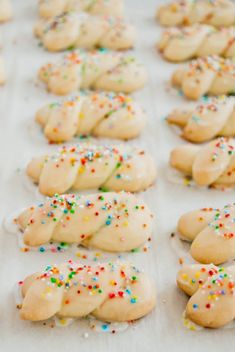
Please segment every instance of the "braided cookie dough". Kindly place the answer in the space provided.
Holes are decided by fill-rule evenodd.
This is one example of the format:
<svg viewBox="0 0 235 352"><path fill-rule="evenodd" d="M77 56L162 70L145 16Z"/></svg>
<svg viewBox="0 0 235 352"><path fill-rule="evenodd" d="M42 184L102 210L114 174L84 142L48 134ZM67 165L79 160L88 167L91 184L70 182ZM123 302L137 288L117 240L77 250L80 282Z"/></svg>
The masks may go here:
<svg viewBox="0 0 235 352"><path fill-rule="evenodd" d="M193 258L199 263L208 264L210 263L219 264L226 262L235 258L235 226L234 222L235 212L235 204L227 204L224 208L220 209L206 208L194 211L191 211L181 216L178 222L178 231L183 240L192 242L190 252Z"/></svg>
<svg viewBox="0 0 235 352"><path fill-rule="evenodd" d="M204 57L210 55L218 55L227 58L235 58L235 27L217 29L211 26L197 24L190 27L184 27L180 28L174 27L165 31L162 36L160 41L158 44L158 48L165 59L174 62L179 62L198 57Z"/></svg>
<svg viewBox="0 0 235 352"><path fill-rule="evenodd" d="M40 38L44 47L50 51L58 51L65 50L69 48L90 48L99 47L117 50L124 50L132 48L135 42L136 36L135 28L131 25L120 19L113 17L102 17L92 16L85 13L80 13L69 12L53 18L47 21L41 20L38 22L35 28L35 35Z"/></svg>
<svg viewBox="0 0 235 352"><path fill-rule="evenodd" d="M90 314L98 319L109 322L122 322L136 320L146 315L152 311L156 304L156 292L153 284L146 274L142 273L135 267L129 263L125 262L118 262L98 264L91 266L73 262L71 260L66 263L58 265L48 265L44 271L27 277L23 282L21 289L23 300L22 306L20 312L21 319L33 321L39 321L49 319L56 315L60 317L79 318L85 317Z"/></svg>
<svg viewBox="0 0 235 352"><path fill-rule="evenodd" d="M179 0L177 1L172 1L165 5L163 5L159 8L157 13L157 17L161 25L167 26L190 25L196 23L204 23L218 27L225 26L227 27L235 24L235 3L231 0L188 0Z"/></svg>
<svg viewBox="0 0 235 352"><path fill-rule="evenodd" d="M4 62L2 58L0 56L0 85L4 85L6 81L6 75Z"/></svg>
<svg viewBox="0 0 235 352"><path fill-rule="evenodd" d="M194 108L190 107L178 108L168 115L167 119L167 123L175 125L182 129L182 137L191 142L200 143L208 141L218 136L235 137L235 99L232 97L221 96L217 98L214 97L205 99Z"/></svg>
<svg viewBox="0 0 235 352"><path fill-rule="evenodd" d="M39 189L42 194L52 196L56 193L62 194L68 191L72 188L76 190L80 190L96 188L102 188L110 190L119 191L123 190L133 192L142 191L151 186L154 182L156 178L156 170L154 162L151 156L143 151L126 145L114 146L77 145L69 147L64 146L58 150L57 154L49 155L35 158L28 164L27 171L28 176L37 184L39 184Z"/></svg>
<svg viewBox="0 0 235 352"><path fill-rule="evenodd" d="M183 145L172 150L170 157L170 165L184 175L192 177L196 184L200 186L227 187L234 187L235 183L235 157L234 155L235 139L228 139L221 137L201 147L193 145Z"/></svg>
<svg viewBox="0 0 235 352"><path fill-rule="evenodd" d="M45 135L49 141L54 143L70 141L76 135L92 134L97 137L102 137L117 138L125 140L137 137L141 132L145 125L146 117L144 112L140 106L130 97L122 94L100 92L86 95L78 95L62 102L49 104L40 109L36 115L36 120L42 127Z"/></svg>
<svg viewBox="0 0 235 352"><path fill-rule="evenodd" d="M94 15L100 15L123 16L124 8L123 4L123 0L39 0L39 13L41 17L47 18L60 15L64 12L71 11L82 12L84 11Z"/></svg>
<svg viewBox="0 0 235 352"><path fill-rule="evenodd" d="M11 1L9 0L0 0L0 23L9 21L12 17L12 8Z"/></svg>
<svg viewBox="0 0 235 352"><path fill-rule="evenodd" d="M117 92L130 93L142 88L145 84L147 80L147 74L145 69L142 64L137 61L135 57L102 49L103 50L89 52L79 51L75 51L70 53L64 57L64 60L56 64L48 64L42 67L39 72L39 77L46 85L49 91L58 95L65 95L79 89L89 89L87 88L102 90Z"/></svg>
<svg viewBox="0 0 235 352"><path fill-rule="evenodd" d="M200 58L193 61L185 68L180 68L175 71L172 77L172 83L174 87L181 89L183 93L188 99L197 100L204 95L221 95L225 94L227 95L235 93L235 62L231 60L221 58L217 56L209 56L204 58Z"/></svg>
<svg viewBox="0 0 235 352"><path fill-rule="evenodd" d="M110 192L101 194L92 194L88 196L81 196L72 194L66 195L56 195L37 206L33 206L22 212L15 221L23 233L23 240L26 245L33 246L38 246L52 241L81 244L85 246L113 252L129 251L139 247L145 243L152 234L152 218L153 216L147 206L133 195L128 193L113 193Z"/></svg>
<svg viewBox="0 0 235 352"><path fill-rule="evenodd" d="M191 296L186 307L186 317L198 325L209 328L219 328L234 320L235 316L235 265L225 268L212 265L201 265L198 264L194 265L186 265L178 272L177 281L178 287L189 296Z"/></svg>

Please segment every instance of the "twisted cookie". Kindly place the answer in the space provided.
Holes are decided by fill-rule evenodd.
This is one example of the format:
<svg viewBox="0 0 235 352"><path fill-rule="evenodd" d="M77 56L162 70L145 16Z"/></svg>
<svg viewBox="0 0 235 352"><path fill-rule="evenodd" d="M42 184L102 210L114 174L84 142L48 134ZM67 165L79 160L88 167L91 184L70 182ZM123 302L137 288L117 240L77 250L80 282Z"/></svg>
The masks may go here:
<svg viewBox="0 0 235 352"><path fill-rule="evenodd" d="M184 145L176 148L171 152L170 161L171 166L184 174L192 177L196 184L200 186L215 186L234 187L235 183L235 158L234 154L235 140L221 137L201 147L193 145Z"/></svg>
<svg viewBox="0 0 235 352"><path fill-rule="evenodd" d="M69 11L74 11L78 12L85 11L95 15L99 14L100 15L123 16L124 7L123 6L123 0L39 0L39 12L41 17L47 18L60 15L64 12Z"/></svg>
<svg viewBox="0 0 235 352"><path fill-rule="evenodd" d="M180 88L185 96L190 99L196 100L206 94L213 95L234 94L235 90L235 62L228 59L220 58L216 56L208 56L210 57L200 58L191 62L187 68L180 68L176 70L172 77L172 82L173 86Z"/></svg>
<svg viewBox="0 0 235 352"><path fill-rule="evenodd" d="M85 13L80 13L69 12L53 18L49 20L40 20L35 27L35 35L40 38L44 47L50 51L56 51L65 50L72 47L75 48L87 48L98 47L107 48L115 50L123 50L133 48L136 36L135 30L133 26L124 22L125 21L112 17L103 17L91 16Z"/></svg>
<svg viewBox="0 0 235 352"><path fill-rule="evenodd" d="M9 21L12 17L12 8L11 1L9 0L0 0L0 23Z"/></svg>
<svg viewBox="0 0 235 352"><path fill-rule="evenodd" d="M52 142L63 142L71 140L76 135L91 134L95 136L99 136L112 138L127 139L133 138L138 136L142 130L145 124L145 114L138 104L129 97L122 94L108 93L101 92L88 95L81 95L73 97L61 103L55 103L47 105L39 110L36 115L36 120L43 128L45 136Z"/></svg>
<svg viewBox="0 0 235 352"><path fill-rule="evenodd" d="M26 245L33 246L38 246L52 241L81 244L89 247L93 247L108 251L118 252L123 251L128 251L139 247L147 241L152 232L152 215L148 207L131 194L127 193L108 193L101 194L93 194L88 196L68 195L56 195L52 198L49 198L38 206L32 206L20 214L16 221L23 234L23 240Z"/></svg>
<svg viewBox="0 0 235 352"><path fill-rule="evenodd" d="M0 56L0 85L1 85L5 84L6 80L6 76L4 62L2 58Z"/></svg>
<svg viewBox="0 0 235 352"><path fill-rule="evenodd" d="M186 317L195 323L201 326L211 328L219 328L231 322L235 317L235 265L226 268L214 266L215 265L201 265L197 264L195 265L186 265L178 272L177 281L178 287L188 295L191 296L186 307Z"/></svg>
<svg viewBox="0 0 235 352"><path fill-rule="evenodd" d="M196 23L204 23L212 25L217 27L226 26L230 26L235 24L235 3L231 0L188 0L180 0L176 1L171 1L169 4L163 5L160 7L157 13L157 17L162 26L167 26L190 25Z"/></svg>
<svg viewBox="0 0 235 352"><path fill-rule="evenodd" d="M230 204L221 209L206 208L199 210L189 212L180 217L178 224L178 230L183 239L192 243L190 251L192 256L197 262L205 264L213 263L216 264L220 264L235 258L235 225L234 221L235 213L235 204Z"/></svg>
<svg viewBox="0 0 235 352"><path fill-rule="evenodd" d="M230 137L235 136L235 102L234 98L222 96L218 98L205 99L202 103L200 103L194 108L182 108L176 109L167 117L167 121L171 124L177 125L183 130L182 137L192 142L199 143L211 140L213 138L220 136Z"/></svg>
<svg viewBox="0 0 235 352"><path fill-rule="evenodd" d="M80 318L84 317L90 314L101 320L112 322L121 322L139 319L147 314L155 307L156 301L156 296L155 289L152 282L147 276L130 264L118 262L99 264L91 266L75 263L70 260L66 263L58 265L47 266L45 270L41 273L36 273L26 278L22 285L22 289L23 303L20 312L20 317L25 320L36 321L45 320L57 315L61 317Z"/></svg>
<svg viewBox="0 0 235 352"><path fill-rule="evenodd" d="M153 159L143 151L127 146L94 146L78 145L75 147L63 147L59 149L57 154L35 158L28 164L27 171L28 176L36 183L39 184L39 189L42 194L51 196L57 193L61 194L67 192L72 188L78 190L97 188L101 187L106 189L118 191L123 190L132 192L136 192L144 190L152 185L156 177L156 171Z"/></svg>
<svg viewBox="0 0 235 352"><path fill-rule="evenodd" d="M139 63L133 56L120 54L120 53L104 50L99 50L88 53L81 51L70 52L61 63L55 64L49 64L41 68L39 72L40 79L45 82L49 91L59 95L65 95L79 89L87 89L87 88L126 93L130 93L143 87L146 82L147 78L146 72L142 64Z"/></svg>
<svg viewBox="0 0 235 352"><path fill-rule="evenodd" d="M178 28L174 27L164 32L162 37L158 45L158 47L164 58L169 61L178 62L184 61L196 57L204 57L210 55L219 55L228 58L235 58L235 27L215 29L215 28L211 26L198 24L188 27Z"/></svg>

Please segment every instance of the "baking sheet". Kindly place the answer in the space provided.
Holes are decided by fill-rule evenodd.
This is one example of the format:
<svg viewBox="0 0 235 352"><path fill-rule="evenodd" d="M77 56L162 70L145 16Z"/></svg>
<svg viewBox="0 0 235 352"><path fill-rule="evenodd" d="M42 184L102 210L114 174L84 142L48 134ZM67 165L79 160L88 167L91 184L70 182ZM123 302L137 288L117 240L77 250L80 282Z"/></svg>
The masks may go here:
<svg viewBox="0 0 235 352"><path fill-rule="evenodd" d="M149 75L149 80L145 89L135 95L146 109L148 117L148 124L141 137L131 143L148 149L155 157L158 167L158 180L156 185L141 195L155 214L155 226L151 247L147 252L129 255L129 259L154 278L158 294L157 306L155 311L123 332L115 334L106 333L102 334L91 332L84 323L77 322L66 328L56 328L20 321L15 304L13 291L15 283L31 273L50 263L60 262L68 258L68 253L55 254L45 253L41 254L33 252L23 253L19 251L16 237L1 228L0 244L1 278L0 301L0 350L7 352L28 349L32 352L43 351L112 351L189 351L208 351L211 347L215 351L233 351L234 329L212 331L208 330L193 332L184 328L182 321L182 315L187 299L176 287L175 278L179 266L177 258L172 250L169 239L170 233L174 230L178 217L185 211L208 206L219 207L234 200L234 191L226 192L184 187L167 181L167 165L170 149L184 142L165 124L164 118L171 109L183 103L184 99L178 94L167 90L167 81L176 66L163 61L155 49L155 44L160 34L161 30L154 18L156 7L162 2L155 0L126 0L127 16L138 28L138 41L135 53L146 65ZM38 194L25 187L21 171L30 158L52 149L43 138L37 138L37 131L32 130L32 122L36 110L46 103L58 99L52 95L47 94L36 78L38 68L50 59L56 60L61 54L49 54L41 48L32 33L33 26L37 18L37 0L14 0L14 20L0 27L3 38L3 54L7 64L8 78L6 86L0 88L0 159L1 163L0 180L1 193L0 212L1 221L18 209L32 204L38 200Z"/></svg>

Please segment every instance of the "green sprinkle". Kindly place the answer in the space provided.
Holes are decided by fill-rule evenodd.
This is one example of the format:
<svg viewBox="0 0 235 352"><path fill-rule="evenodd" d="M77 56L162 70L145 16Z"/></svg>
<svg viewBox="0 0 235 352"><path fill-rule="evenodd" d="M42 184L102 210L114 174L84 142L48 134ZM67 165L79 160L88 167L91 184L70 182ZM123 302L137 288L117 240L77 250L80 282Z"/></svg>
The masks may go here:
<svg viewBox="0 0 235 352"><path fill-rule="evenodd" d="M75 50L75 46L73 45L69 46L67 49L68 51L72 51Z"/></svg>
<svg viewBox="0 0 235 352"><path fill-rule="evenodd" d="M100 186L99 191L104 192L109 192L109 189L105 187L101 187Z"/></svg>

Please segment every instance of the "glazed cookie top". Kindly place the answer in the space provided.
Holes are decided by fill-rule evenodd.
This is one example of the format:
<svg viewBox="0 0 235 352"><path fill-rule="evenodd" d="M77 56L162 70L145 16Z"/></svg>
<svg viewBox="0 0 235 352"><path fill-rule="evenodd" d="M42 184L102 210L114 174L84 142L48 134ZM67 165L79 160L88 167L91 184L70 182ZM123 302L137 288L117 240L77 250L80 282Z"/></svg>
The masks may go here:
<svg viewBox="0 0 235 352"><path fill-rule="evenodd" d="M172 78L172 82L173 86L180 88L185 96L190 99L195 100L200 98L205 95L209 95L216 96L225 94L228 95L234 94L235 80L235 62L231 59L225 59L214 55L212 56L203 57L192 61L187 65L185 67L179 68L173 73Z"/></svg>
<svg viewBox="0 0 235 352"><path fill-rule="evenodd" d="M98 188L119 191L123 190L133 192L144 190L154 182L156 177L156 171L154 162L151 156L143 150L124 145L114 146L102 146L81 144L81 145L60 148L57 153L51 155L39 157L34 159L28 164L27 173L34 182L39 183L40 193L51 196L57 193L64 193L72 188L81 190L86 189Z"/></svg>
<svg viewBox="0 0 235 352"><path fill-rule="evenodd" d="M167 117L167 121L171 124L178 126L183 130L182 137L194 143L201 143L205 141L208 141L213 138L218 136L231 137L235 136L235 101L234 97L220 96L218 97L208 97L204 98L194 107L185 106L181 108L174 109Z"/></svg>
<svg viewBox="0 0 235 352"><path fill-rule="evenodd" d="M212 328L218 328L227 324L233 320L235 316L234 302L235 300L234 296L235 280L235 265L226 268L213 266L214 265L186 265L178 272L177 282L179 287L186 293L191 296L186 308L186 317L200 326Z"/></svg>
<svg viewBox="0 0 235 352"><path fill-rule="evenodd" d="M200 263L207 264L211 263L218 264L224 263L234 259L235 255L235 228L234 224L235 208L234 204L229 204L221 209L206 208L189 212L181 216L178 222L178 226L177 226L180 236L185 240L192 242L190 252L194 260Z"/></svg>
<svg viewBox="0 0 235 352"><path fill-rule="evenodd" d="M111 138L128 139L138 136L142 131L145 125L146 115L141 106L129 96L123 94L99 92L97 93L81 93L78 95L70 97L61 101L46 105L39 110L36 115L36 121L43 127L45 136L54 143L58 143L71 140L76 135L91 135Z"/></svg>
<svg viewBox="0 0 235 352"><path fill-rule="evenodd" d="M218 55L227 58L235 58L235 27L223 28L216 28L212 26L201 24L196 24L191 26L178 28L174 27L166 30L163 34L158 45L158 47L164 58L173 62L179 62L198 57L205 57L209 55Z"/></svg>
<svg viewBox="0 0 235 352"><path fill-rule="evenodd" d="M75 48L91 48L98 47L107 48L115 50L125 50L134 46L136 37L135 27L121 19L115 17L99 16L92 16L86 13L67 12L46 21L42 20L38 21L35 27L35 35L40 38L44 47L50 51L57 51Z"/></svg>
<svg viewBox="0 0 235 352"><path fill-rule="evenodd" d="M25 279L22 285L23 304L20 313L21 318L26 320L37 321L48 319L57 314L63 317L69 317L80 318L91 314L99 319L110 322L114 321L118 322L138 319L147 314L154 308L156 301L155 289L149 278L129 263L113 262L98 264L90 266L70 261L60 265L48 265L43 273L36 273Z"/></svg>
<svg viewBox="0 0 235 352"><path fill-rule="evenodd" d="M235 6L233 1L229 0L179 0L177 1L173 1L163 5L158 9L157 13L157 17L162 25L166 26L179 25L189 25L195 23L207 23L218 27L223 26L230 26L235 24Z"/></svg>
<svg viewBox="0 0 235 352"><path fill-rule="evenodd" d="M202 186L223 185L228 187L234 186L234 161L235 163L234 154L235 140L231 138L226 138L220 137L201 147L193 145L183 145L174 149L173 150L170 157L170 163L172 167L188 175L191 175L196 184Z"/></svg>
<svg viewBox="0 0 235 352"><path fill-rule="evenodd" d="M56 94L65 95L79 89L91 89L130 93L143 87L147 79L147 74L143 65L131 54L124 54L104 49L90 51L78 50L74 51L63 57L63 60L55 62L54 64L50 63L42 67L39 72L39 77L47 86L49 90Z"/></svg>
<svg viewBox="0 0 235 352"><path fill-rule="evenodd" d="M19 227L23 232L23 240L26 245L37 246L47 243L52 240L59 242L82 244L84 246L92 247L115 252L128 251L139 247L147 241L152 232L152 215L149 209L142 201L137 199L134 195L123 192L119 193L106 193L92 194L88 196L81 196L73 194L67 195L56 195L39 204L38 206L32 206L21 213L18 217L16 221Z"/></svg>

